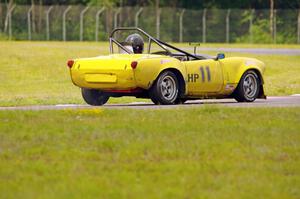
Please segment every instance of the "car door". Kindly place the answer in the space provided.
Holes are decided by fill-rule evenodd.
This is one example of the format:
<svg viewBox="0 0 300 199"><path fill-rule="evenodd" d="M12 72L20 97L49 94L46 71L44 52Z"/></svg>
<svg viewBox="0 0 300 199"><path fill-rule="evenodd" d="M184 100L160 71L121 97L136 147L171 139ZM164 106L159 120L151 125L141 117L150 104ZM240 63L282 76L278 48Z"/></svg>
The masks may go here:
<svg viewBox="0 0 300 199"><path fill-rule="evenodd" d="M187 78L188 94L196 94L215 93L219 92L222 88L224 83L223 82L223 77L222 70L221 66L219 62L213 59L205 59L207 60L202 60L186 61L185 64L186 69L187 73Z"/></svg>

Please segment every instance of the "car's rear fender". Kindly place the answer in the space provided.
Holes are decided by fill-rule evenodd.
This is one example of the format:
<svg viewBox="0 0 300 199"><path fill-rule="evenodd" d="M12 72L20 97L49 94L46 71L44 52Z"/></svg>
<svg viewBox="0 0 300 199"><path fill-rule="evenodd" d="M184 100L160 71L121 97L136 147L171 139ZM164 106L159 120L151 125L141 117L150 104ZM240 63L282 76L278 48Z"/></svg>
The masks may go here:
<svg viewBox="0 0 300 199"><path fill-rule="evenodd" d="M134 69L134 74L136 83L138 87L145 89L149 89L161 73L166 70L173 70L178 77L184 79L181 81L185 82L186 72L186 70L183 64L177 59L165 56L163 57L158 57L154 58L142 59L138 60L138 65L136 69ZM181 76L178 75L180 74Z"/></svg>

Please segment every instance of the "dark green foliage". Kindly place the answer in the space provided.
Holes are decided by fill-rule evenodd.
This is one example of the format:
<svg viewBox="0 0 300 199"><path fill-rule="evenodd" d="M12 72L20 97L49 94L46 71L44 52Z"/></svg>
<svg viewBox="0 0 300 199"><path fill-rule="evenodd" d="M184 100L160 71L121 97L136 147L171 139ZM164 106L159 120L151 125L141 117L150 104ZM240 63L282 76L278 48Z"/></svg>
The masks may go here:
<svg viewBox="0 0 300 199"><path fill-rule="evenodd" d="M300 0L275 0L277 33L274 42L270 34L270 18L269 1L255 0L241 0L235 1L215 0L211 1L187 0L160 0L161 13L160 20L160 39L170 42L179 42L179 17L183 7L186 9L183 19L183 42L202 42L203 36L203 24L202 20L204 8L207 8L206 29L206 42L226 42L226 16L229 7L231 10L230 19L229 42L260 43L297 43L297 27L298 9L300 4ZM151 35L156 36L156 9L154 0L145 0L141 1L133 0L71 0L57 1L51 1L51 4L55 6L50 15L50 40L62 40L62 14L69 4L73 7L67 15L66 24L67 40L75 41L80 39L80 12L87 6L91 6L84 16L84 23L83 40L94 41L95 37L96 20L95 15L99 9L104 5L107 9L100 17L98 35L99 40L107 40L109 32L114 28L114 21L115 15L120 5L122 9L118 17L117 26L135 26L135 14L142 5L144 9L139 19L139 27L150 33ZM31 0L14 0L17 6L13 13L12 22L12 39L19 40L28 40L28 26L27 13L32 2ZM36 28L32 27L32 40L46 40L46 23L45 12L49 7L50 1L42 0L35 0L34 14L32 12L32 19ZM5 27L6 15L7 11L6 4L1 3L0 6L0 33L6 31L1 38L4 39L8 36L8 31ZM252 32L250 29L251 8L255 10L252 16L253 21Z"/></svg>
<svg viewBox="0 0 300 199"><path fill-rule="evenodd" d="M266 9L270 7L270 2L267 0L160 0L160 6L167 6L187 8L191 9L214 8L220 8L224 9L231 8L241 8L246 9L251 8L262 9ZM90 4L103 5L111 5L111 6L115 5L119 6L121 4L124 6L151 6L155 4L155 0L34 0L37 4L41 2L47 5L60 4L79 4L86 5ZM275 0L275 8L280 9L294 9L299 8L300 2L299 0ZM32 0L14 0L15 3L20 4L31 4ZM4 0L5 3L9 0Z"/></svg>

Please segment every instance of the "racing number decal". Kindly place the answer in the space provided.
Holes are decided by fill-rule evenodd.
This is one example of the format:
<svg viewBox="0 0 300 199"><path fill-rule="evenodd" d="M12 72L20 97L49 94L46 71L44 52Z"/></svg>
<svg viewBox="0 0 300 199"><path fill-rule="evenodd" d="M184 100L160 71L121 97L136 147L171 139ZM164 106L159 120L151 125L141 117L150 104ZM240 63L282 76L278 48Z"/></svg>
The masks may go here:
<svg viewBox="0 0 300 199"><path fill-rule="evenodd" d="M205 72L207 73L207 80L209 82L211 81L211 77L210 70L209 66L204 67L202 66L201 65L200 70L202 81L203 82L205 82L206 81L206 77ZM197 82L200 76L198 73L194 73L196 74L188 74L188 82Z"/></svg>
<svg viewBox="0 0 300 199"><path fill-rule="evenodd" d="M207 80L208 82L211 81L210 68L207 66L205 67L207 75ZM204 67L201 66L200 69L202 77L202 82L205 82L205 72Z"/></svg>

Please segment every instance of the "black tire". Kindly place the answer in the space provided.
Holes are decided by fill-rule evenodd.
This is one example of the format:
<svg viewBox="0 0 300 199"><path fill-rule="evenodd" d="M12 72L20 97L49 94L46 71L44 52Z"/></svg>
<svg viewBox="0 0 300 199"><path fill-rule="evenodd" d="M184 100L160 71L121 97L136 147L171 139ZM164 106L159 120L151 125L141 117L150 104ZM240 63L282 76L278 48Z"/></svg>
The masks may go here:
<svg viewBox="0 0 300 199"><path fill-rule="evenodd" d="M156 104L160 104L165 105L175 104L177 102L179 91L179 85L178 80L176 76L173 72L169 71L164 71L166 72L161 73L154 83L149 92L151 100Z"/></svg>
<svg viewBox="0 0 300 199"><path fill-rule="evenodd" d="M249 70L244 73L235 91L234 90L234 95L233 95L237 102L252 102L257 98L260 91L260 80L258 75L255 71L251 70Z"/></svg>
<svg viewBox="0 0 300 199"><path fill-rule="evenodd" d="M184 104L187 100L183 98L178 98L175 102L175 104Z"/></svg>
<svg viewBox="0 0 300 199"><path fill-rule="evenodd" d="M173 103L176 104L183 104L188 100L181 98L177 98L175 102ZM155 100L157 99L150 98L153 103L157 105L161 104L157 101Z"/></svg>
<svg viewBox="0 0 300 199"><path fill-rule="evenodd" d="M158 105L161 104L157 101L155 101L157 100L151 97L150 100L151 98L151 100L154 104Z"/></svg>
<svg viewBox="0 0 300 199"><path fill-rule="evenodd" d="M89 89L83 88L81 89L82 93L82 96L86 103L90 105L96 106L100 106L104 104L108 101L109 98L110 97L103 92L98 90L93 89Z"/></svg>

